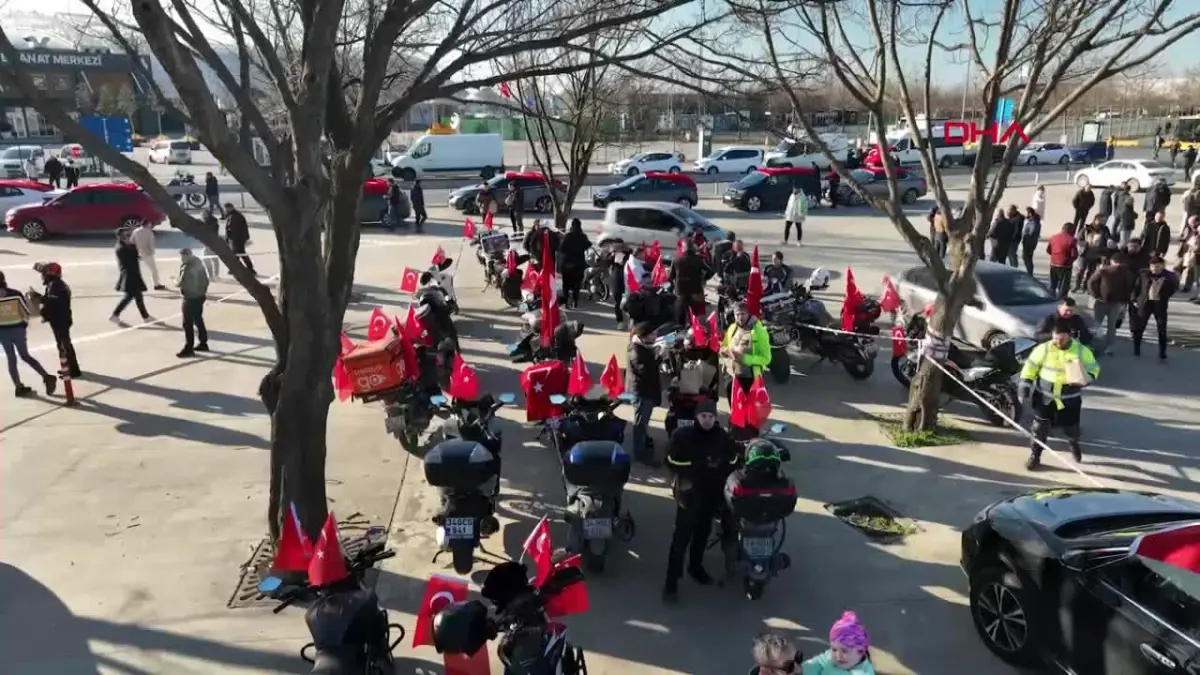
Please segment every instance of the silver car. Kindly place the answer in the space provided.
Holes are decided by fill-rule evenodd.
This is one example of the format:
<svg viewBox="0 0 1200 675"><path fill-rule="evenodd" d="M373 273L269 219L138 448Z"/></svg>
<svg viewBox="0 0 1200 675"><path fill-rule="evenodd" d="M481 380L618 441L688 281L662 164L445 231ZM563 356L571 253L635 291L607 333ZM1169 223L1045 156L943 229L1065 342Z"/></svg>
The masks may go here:
<svg viewBox="0 0 1200 675"><path fill-rule="evenodd" d="M954 336L960 340L986 349L1007 339L1019 337L1034 338L1039 325L1049 315L1056 311L1058 301L1052 292L1040 281L1022 270L998 263L979 261L975 268L977 287L975 296L964 308ZM905 270L899 275L897 289L909 312L919 311L936 300L937 294L932 272L922 265ZM1090 331L1095 331L1094 321L1085 315L1084 320Z"/></svg>
<svg viewBox="0 0 1200 675"><path fill-rule="evenodd" d="M925 178L919 173L906 169L897 169L897 190L903 203L911 204L927 194L928 188ZM856 169L850 173L858 183L873 196L886 199L890 196L887 179L883 169ZM839 185L839 202L849 205L862 205L863 199L844 182Z"/></svg>

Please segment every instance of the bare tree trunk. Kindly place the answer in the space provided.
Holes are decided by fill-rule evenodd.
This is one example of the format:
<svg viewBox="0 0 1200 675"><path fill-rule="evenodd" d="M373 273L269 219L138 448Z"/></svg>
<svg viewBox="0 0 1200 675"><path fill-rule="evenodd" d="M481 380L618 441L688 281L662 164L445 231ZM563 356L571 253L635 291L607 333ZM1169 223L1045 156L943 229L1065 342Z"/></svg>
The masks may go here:
<svg viewBox="0 0 1200 675"><path fill-rule="evenodd" d="M903 428L909 432L921 430L931 431L937 426L940 398L942 373L926 359L922 359L916 374L911 383L909 391L909 399Z"/></svg>

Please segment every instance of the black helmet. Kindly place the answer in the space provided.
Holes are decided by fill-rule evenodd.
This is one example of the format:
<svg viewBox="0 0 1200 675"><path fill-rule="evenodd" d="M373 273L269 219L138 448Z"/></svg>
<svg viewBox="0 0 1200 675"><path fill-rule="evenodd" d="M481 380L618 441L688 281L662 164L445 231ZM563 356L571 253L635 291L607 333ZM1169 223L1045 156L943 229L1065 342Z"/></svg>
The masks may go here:
<svg viewBox="0 0 1200 675"><path fill-rule="evenodd" d="M477 600L470 601L452 603L434 615L432 622L433 641L436 650L440 653L448 653L469 655L474 654L487 643L490 634L487 606Z"/></svg>
<svg viewBox="0 0 1200 675"><path fill-rule="evenodd" d="M751 442L746 446L744 464L747 470L754 471L777 471L782 462L782 454L778 446L769 440L760 438Z"/></svg>

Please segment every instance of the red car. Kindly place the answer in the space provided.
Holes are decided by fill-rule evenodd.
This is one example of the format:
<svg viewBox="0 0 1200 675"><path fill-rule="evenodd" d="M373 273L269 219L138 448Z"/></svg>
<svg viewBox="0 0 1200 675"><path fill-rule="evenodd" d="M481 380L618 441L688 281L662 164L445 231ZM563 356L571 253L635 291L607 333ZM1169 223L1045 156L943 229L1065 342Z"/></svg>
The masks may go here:
<svg viewBox="0 0 1200 675"><path fill-rule="evenodd" d="M13 208L6 214L5 223L7 231L20 234L30 241L39 241L51 236L82 232L113 231L121 227L130 227L143 220L156 226L165 220L165 215L158 205L133 183L97 183L80 186L44 204L34 204Z"/></svg>

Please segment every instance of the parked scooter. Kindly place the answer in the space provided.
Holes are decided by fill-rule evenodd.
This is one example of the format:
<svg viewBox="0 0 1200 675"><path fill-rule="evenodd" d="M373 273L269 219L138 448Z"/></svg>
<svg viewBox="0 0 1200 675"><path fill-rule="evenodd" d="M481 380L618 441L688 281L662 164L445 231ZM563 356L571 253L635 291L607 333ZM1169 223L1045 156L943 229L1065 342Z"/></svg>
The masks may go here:
<svg viewBox="0 0 1200 675"><path fill-rule="evenodd" d="M448 271L453 262L453 258L446 258L436 266L432 266L421 275L420 280L423 289L434 289L442 292L444 299L452 314L458 314L459 310L454 284L454 278L452 273Z"/></svg>
<svg viewBox="0 0 1200 675"><path fill-rule="evenodd" d="M813 297L812 292L827 287L827 274L824 282L811 286L797 284L793 289L793 301L796 307L792 339L805 350L816 355L821 359L841 363L847 372L855 379L864 380L873 375L878 348L874 336L880 332L875 322L883 312L877 300L869 296L864 297L855 316L853 332L858 335L848 335L817 329L824 328L841 329L841 322L833 318L819 299ZM814 277L823 270L815 270Z"/></svg>
<svg viewBox="0 0 1200 675"><path fill-rule="evenodd" d="M622 493L631 471L631 459L622 447L626 422L613 414L616 407L634 399L625 392L615 400L608 400L602 389L594 395L583 397L568 397L558 394L550 396L550 402L563 407L563 415L547 423L547 427L562 461L563 478L567 499L565 521L568 527L568 552L581 554L588 571L603 572L610 542L614 535L627 543L634 537L635 523L629 512L622 510Z"/></svg>
<svg viewBox="0 0 1200 675"><path fill-rule="evenodd" d="M206 195L198 192L191 192L184 194L180 194L176 196L176 201L181 207L198 209L204 207L208 202ZM193 175L179 170L175 174L167 183L167 187L196 187L197 184Z"/></svg>
<svg viewBox="0 0 1200 675"><path fill-rule="evenodd" d="M494 231L480 231L472 243L475 248L477 260L482 268L484 273L485 290L492 287L500 288L506 263L505 258L510 248L510 240L507 234Z"/></svg>
<svg viewBox="0 0 1200 675"><path fill-rule="evenodd" d="M667 385L668 408L664 425L668 438L678 427L694 425L696 405L705 400L717 401L720 384L719 361L715 354L703 346L692 345L689 329L681 329L675 326L661 327L654 345L660 364L660 370Z"/></svg>
<svg viewBox="0 0 1200 675"><path fill-rule="evenodd" d="M501 394L496 401L487 396L477 401L450 401L444 394L430 397L430 402L439 412L454 417L449 430L443 429L447 439L434 446L425 456L423 462L427 482L441 491L443 508L432 519L437 528L435 535L439 548L433 559L448 551L452 556L455 571L461 574L469 573L473 566L475 549L483 539L499 531L499 523L495 516L499 491L501 438L499 432L491 430L490 423L498 409L514 400L513 394Z"/></svg>
<svg viewBox="0 0 1200 675"><path fill-rule="evenodd" d="M583 582L583 574L578 568L566 566L554 570L538 589L528 582L528 572L522 563L505 562L490 570L482 583L481 594L496 609L493 616L482 601L474 600L451 604L433 617L433 641L437 652L468 655L477 653L489 641L500 637L497 654L504 668L505 675L587 675L587 669L583 650L570 644L565 624L550 619L546 610L548 602L572 585Z"/></svg>
<svg viewBox="0 0 1200 675"><path fill-rule="evenodd" d="M305 614L305 621L313 641L305 645L300 651L301 658L313 664L313 672L334 675L374 675L393 672L394 666L392 652L405 638L405 629L398 624L389 624L387 611L382 608L375 593L364 585L363 576L375 563L394 556L395 552L384 549L383 528L372 528L365 536L367 543L346 561L349 578L323 587L314 587L306 583L289 585L277 576L266 577L258 586L259 592L281 601L272 612L277 613L298 600L312 601Z"/></svg>
<svg viewBox="0 0 1200 675"><path fill-rule="evenodd" d="M585 252L585 261L586 267L582 283L582 289L593 301L604 302L609 299L611 292L609 285L611 270L614 263L614 257L610 247L599 249L592 247Z"/></svg>

